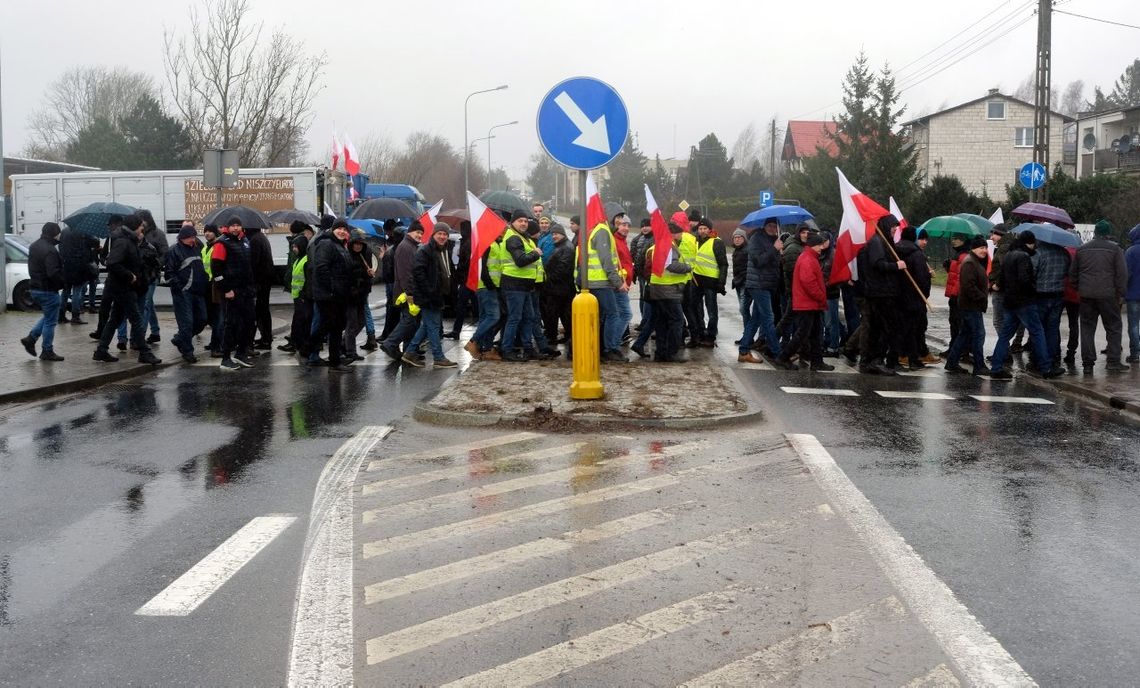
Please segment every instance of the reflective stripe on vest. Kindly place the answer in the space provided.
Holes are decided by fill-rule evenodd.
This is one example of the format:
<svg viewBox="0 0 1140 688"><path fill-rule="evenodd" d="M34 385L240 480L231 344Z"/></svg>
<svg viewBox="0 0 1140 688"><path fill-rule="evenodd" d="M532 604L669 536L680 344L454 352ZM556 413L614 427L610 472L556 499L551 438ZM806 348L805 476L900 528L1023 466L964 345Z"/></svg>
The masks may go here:
<svg viewBox="0 0 1140 688"><path fill-rule="evenodd" d="M651 272L650 280L650 284L666 285L683 284L689 280L689 273L682 274L672 273L665 269L660 277ZM645 261L652 266L653 257L655 246L651 246L647 249Z"/></svg>
<svg viewBox="0 0 1140 688"><path fill-rule="evenodd" d="M307 263L308 257L307 255L295 261L292 268L290 292L293 299L299 298L305 283L305 278L304 269Z"/></svg>
<svg viewBox="0 0 1140 688"><path fill-rule="evenodd" d="M693 264L693 272L698 275L715 279L720 278L720 271L716 261L716 257L714 251L714 244L718 239L710 237L704 242L699 245L695 255L695 260Z"/></svg>
<svg viewBox="0 0 1140 688"><path fill-rule="evenodd" d="M201 253L203 265L208 281L212 282L213 278L211 261L212 259L213 245L207 244L202 249Z"/></svg>
<svg viewBox="0 0 1140 688"><path fill-rule="evenodd" d="M504 235L501 251L502 257L502 275L518 279L537 280L537 269L534 263L521 267L516 264L506 245L507 241L512 237L518 237L523 244L524 252L528 253L536 250L534 242L524 235L520 234L512 226Z"/></svg>
<svg viewBox="0 0 1140 688"><path fill-rule="evenodd" d="M603 267L599 256L593 244L594 237L598 231L603 231L608 235L611 261L616 265L618 261L616 242L612 233L605 224L599 222L590 233L587 245L587 281L592 282L608 282L609 279Z"/></svg>
<svg viewBox="0 0 1140 688"><path fill-rule="evenodd" d="M492 283L495 288L500 287L503 263L504 246L502 241L492 242L488 250L487 261L488 272ZM485 289L485 287L480 276L480 287Z"/></svg>

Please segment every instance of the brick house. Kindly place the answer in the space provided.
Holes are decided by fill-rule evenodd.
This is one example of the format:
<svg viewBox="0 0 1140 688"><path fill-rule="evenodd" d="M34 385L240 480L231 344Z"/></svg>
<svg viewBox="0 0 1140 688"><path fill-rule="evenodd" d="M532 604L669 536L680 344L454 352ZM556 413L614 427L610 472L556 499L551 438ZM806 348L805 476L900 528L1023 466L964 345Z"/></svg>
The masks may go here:
<svg viewBox="0 0 1140 688"><path fill-rule="evenodd" d="M1034 123L1034 104L1000 93L997 89L992 89L983 97L903 123L903 134L911 139L917 149L919 168L928 180L936 176L956 176L967 191L992 197L1003 195L1006 184L1015 184L1021 167L1033 159ZM1075 121L1071 118L1052 111L1050 118L1050 158L1052 167L1066 162L1064 139L1066 126Z"/></svg>

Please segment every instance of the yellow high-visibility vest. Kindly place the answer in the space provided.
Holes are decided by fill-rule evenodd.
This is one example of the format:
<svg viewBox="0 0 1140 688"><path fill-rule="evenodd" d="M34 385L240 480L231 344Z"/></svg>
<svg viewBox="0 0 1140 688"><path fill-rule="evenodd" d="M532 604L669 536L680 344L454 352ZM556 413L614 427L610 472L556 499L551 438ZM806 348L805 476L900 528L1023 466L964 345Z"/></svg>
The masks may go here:
<svg viewBox="0 0 1140 688"><path fill-rule="evenodd" d="M674 273L664 270L661 276L658 276L651 271L650 282L652 284L666 285L683 284L690 279L690 275L687 273L682 274ZM645 261L652 266L652 263L655 246L651 246L647 249ZM679 252L675 244L674 250Z"/></svg>
<svg viewBox="0 0 1140 688"><path fill-rule="evenodd" d="M707 240L699 244L694 258L693 271L696 275L716 279L720 277L720 271L716 259L714 250L716 242L721 240L710 236Z"/></svg>
<svg viewBox="0 0 1140 688"><path fill-rule="evenodd" d="M604 231L608 237L611 259L616 266L619 262L615 238L605 223L598 223L590 233L587 245L587 281L592 282L608 282L608 277L602 265L599 255L593 245L593 239L598 231Z"/></svg>
<svg viewBox="0 0 1140 688"><path fill-rule="evenodd" d="M538 270L536 263L541 266L541 259L523 267L518 266L509 252L506 248L506 243L512 236L519 237L522 242L525 252L531 252L536 250L535 244L526 236L516 231L512 227L504 234L502 252L503 256L502 267L502 275L520 279L537 280Z"/></svg>

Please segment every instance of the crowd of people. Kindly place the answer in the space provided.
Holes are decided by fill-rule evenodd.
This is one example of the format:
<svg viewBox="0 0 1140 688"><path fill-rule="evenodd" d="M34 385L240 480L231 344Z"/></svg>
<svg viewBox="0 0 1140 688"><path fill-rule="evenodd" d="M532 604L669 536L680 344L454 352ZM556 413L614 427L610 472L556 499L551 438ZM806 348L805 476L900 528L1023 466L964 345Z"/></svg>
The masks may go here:
<svg viewBox="0 0 1140 688"><path fill-rule="evenodd" d="M624 212L586 229L572 216L568 232L536 203L531 213L514 210L502 235L473 261L471 223L461 221L457 240L446 222L436 222L428 238L421 223L385 223L386 242L377 251L363 232L332 216L323 216L319 227L293 222L286 288L293 298L293 315L282 351L298 355L301 364L343 373L365 351L379 349L394 360L412 366L455 367L444 353L443 338L460 339L466 321L475 327L464 348L475 360L521 362L572 356L572 302L580 287L579 252L586 251L584 283L597 300L599 344L603 363L629 362L626 351L659 362L686 362L685 349L717 346L720 296L734 290L743 322L736 360L791 370L833 371L826 358L843 356L863 374L887 375L943 362L948 373L966 372L1007 380L1009 355L1028 349L1029 369L1049 378L1075 368L1079 343L1082 369L1090 372L1097 359L1095 330L1102 322L1107 334L1107 371L1123 372L1121 306L1127 302L1130 363L1140 357L1140 226L1132 230L1128 253L1110 239L1114 230L1105 220L1096 224L1094 238L1073 250L1038 241L1031 231L996 225L989 245L984 237L951 236L952 256L944 262L951 337L949 348L937 355L927 347L928 303L934 271L926 259L927 235L887 214L857 256L851 280L831 280L835 257L832 234L802 224L784 235L775 219L755 230L735 229L729 249L706 216L676 212L667 223L672 240L663 259L648 218L636 233ZM224 227L206 226L201 240L192 224L184 225L171 246L146 212L111 219L106 243L48 222L30 252L32 294L44 313L21 344L44 361L61 361L52 344L56 322L82 323L82 301L102 261L108 274L96 329L94 361L115 362L109 347L117 335L119 351L135 350L141 363L161 363L149 347L161 340L153 299L160 275L171 292L178 331L170 340L186 362L198 362L194 341L210 327L207 350L227 372L249 368L273 340L268 298L275 277L269 239L234 216ZM383 331L377 336L368 299L377 275L385 288L386 314ZM989 358L984 354L987 309L999 336ZM1068 317L1068 344L1062 352L1060 323ZM631 291L637 290L639 322L635 324ZM454 318L446 328L443 313L451 307Z"/></svg>

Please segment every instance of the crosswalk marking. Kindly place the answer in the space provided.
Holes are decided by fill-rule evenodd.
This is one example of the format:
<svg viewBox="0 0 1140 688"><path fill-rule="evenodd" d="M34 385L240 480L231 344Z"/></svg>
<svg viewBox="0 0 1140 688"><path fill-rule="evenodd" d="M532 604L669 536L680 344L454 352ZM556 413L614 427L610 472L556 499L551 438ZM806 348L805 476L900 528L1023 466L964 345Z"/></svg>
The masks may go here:
<svg viewBox="0 0 1140 688"><path fill-rule="evenodd" d="M1008 403L1046 405L1054 405L1054 402L1042 398L1026 397L996 396L988 395L968 395L972 398L983 402Z"/></svg>
<svg viewBox="0 0 1140 688"><path fill-rule="evenodd" d="M481 470L475 466L492 468L491 472L496 472L499 468L515 462L544 460L576 453L588 446L588 442L578 442L570 444L500 457L475 465L467 464L372 482L364 485L362 491L363 496L383 491L407 488L422 485L441 480L466 478L473 470Z"/></svg>
<svg viewBox="0 0 1140 688"><path fill-rule="evenodd" d="M708 686L743 685L757 686L779 684L795 673L803 670L804 656L818 662L856 645L866 634L877 626L898 621L906 617L906 610L897 598L890 596L865 607L827 622L812 625L806 630L767 647L751 655L682 684L686 688L695 688Z"/></svg>
<svg viewBox="0 0 1140 688"><path fill-rule="evenodd" d="M744 587L732 586L722 591L705 593L557 645L488 670L445 684L449 688L478 688L482 686L529 686L558 676L563 673L621 653L667 635L714 618L738 607L737 599L752 590Z"/></svg>
<svg viewBox="0 0 1140 688"><path fill-rule="evenodd" d="M254 518L189 570L137 610L135 614L145 616L185 616L191 613L221 587L239 570L295 521L297 517L280 515Z"/></svg>
<svg viewBox="0 0 1140 688"><path fill-rule="evenodd" d="M591 528L567 532L553 538L544 538L523 544L421 571L364 587L365 604L371 604L429 588L482 574L572 549L574 545L595 542L670 522L675 518L673 511L693 503L687 502L678 507L667 509L656 509L603 523Z"/></svg>
<svg viewBox="0 0 1140 688"><path fill-rule="evenodd" d="M746 459L731 459L726 461L653 476L599 489L552 499L454 523L445 524L424 530L390 537L364 544L362 556L366 559L415 546L421 546L434 541L469 535L511 524L530 521L538 517L551 515L563 511L622 498L645 492L680 484L684 478L712 473L725 473L762 465Z"/></svg>
<svg viewBox="0 0 1140 688"><path fill-rule="evenodd" d="M769 536L789 529L803 520L806 514L819 513L816 509L802 511L790 520L761 522L723 532L679 546L641 556L568 578L389 633L366 641L367 664L373 665L534 612L667 571L714 554L733 550L763 536Z"/></svg>
<svg viewBox="0 0 1140 688"><path fill-rule="evenodd" d="M589 475L599 472L601 467L625 466L651 459L678 455L699 449L705 442L698 441L665 447L657 451L647 451L609 459L604 459L588 465L576 465L563 469L492 483L454 492L409 501L363 512L362 521L367 524L386 516L399 515L411 515L431 511L443 506L459 504L484 498L535 487L554 484Z"/></svg>
<svg viewBox="0 0 1140 688"><path fill-rule="evenodd" d="M368 472L379 470L393 461L406 461L423 459L438 458L462 454L472 451L519 443L544 437L541 433L521 432L476 441L431 449L418 452L371 461L367 467Z"/></svg>
<svg viewBox="0 0 1140 688"><path fill-rule="evenodd" d="M860 396L855 391L847 389L811 388L805 387L793 387L783 386L779 388L786 393L792 394L833 396L856 397Z"/></svg>
<svg viewBox="0 0 1140 688"><path fill-rule="evenodd" d="M900 391L883 390L883 391L876 390L875 393L883 398L900 399L939 400L951 400L955 397L946 394L933 392L922 392Z"/></svg>
<svg viewBox="0 0 1140 688"><path fill-rule="evenodd" d="M947 665L943 663L933 668L931 671L908 682L903 688L954 688L961 685L957 678Z"/></svg>

